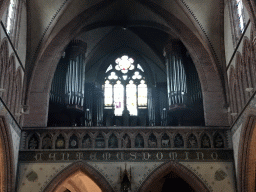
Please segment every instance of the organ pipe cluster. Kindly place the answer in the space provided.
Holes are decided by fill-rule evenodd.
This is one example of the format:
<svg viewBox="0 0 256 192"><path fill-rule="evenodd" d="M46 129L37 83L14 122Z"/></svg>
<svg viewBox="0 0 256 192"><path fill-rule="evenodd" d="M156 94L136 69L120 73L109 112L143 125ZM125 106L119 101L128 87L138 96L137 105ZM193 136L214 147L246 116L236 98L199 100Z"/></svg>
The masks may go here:
<svg viewBox="0 0 256 192"><path fill-rule="evenodd" d="M167 79L168 103L170 107L179 105L180 106L191 106L196 103L200 100L202 100L202 95L200 83L197 72L191 59L186 53L185 47L179 42L170 42L166 47L165 52Z"/></svg>
<svg viewBox="0 0 256 192"><path fill-rule="evenodd" d="M84 54L80 54L74 59L69 60L69 63L66 75L65 94L65 103L69 106L76 106L81 108L82 110L84 103L84 90L85 70L85 66L84 61L85 59Z"/></svg>
<svg viewBox="0 0 256 192"><path fill-rule="evenodd" d="M65 51L65 55L60 61L57 67L53 80L51 88L50 99L52 102L61 104L65 105L69 108L74 108L79 110L83 110L85 93L85 84L84 86L85 78L85 60L86 44L79 40L73 40L68 46Z"/></svg>
<svg viewBox="0 0 256 192"><path fill-rule="evenodd" d="M169 55L167 66L167 76L168 94L169 106L171 106L177 104L184 104L186 103L187 89L187 85L186 80L187 82L186 76L185 69L184 69L182 57L178 54L177 53L173 53Z"/></svg>

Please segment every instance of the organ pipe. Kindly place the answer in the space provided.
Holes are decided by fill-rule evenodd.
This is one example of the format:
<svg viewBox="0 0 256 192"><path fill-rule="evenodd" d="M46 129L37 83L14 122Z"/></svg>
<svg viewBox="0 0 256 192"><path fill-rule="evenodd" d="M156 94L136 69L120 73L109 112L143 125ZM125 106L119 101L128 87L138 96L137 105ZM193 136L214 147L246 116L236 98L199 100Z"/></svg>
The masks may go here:
<svg viewBox="0 0 256 192"><path fill-rule="evenodd" d="M168 100L169 106L175 105L178 104L186 104L187 88L187 82L185 70L183 65L183 61L182 57L179 52L175 51L173 51L167 55L166 63L167 71L167 82L168 96Z"/></svg>
<svg viewBox="0 0 256 192"><path fill-rule="evenodd" d="M70 106L75 106L79 109L83 109L84 93L84 86L83 79L85 79L85 66L84 61L85 59L84 54L79 54L75 59L71 59L69 62L68 71L67 69L66 78L66 88L65 92L66 98L66 104Z"/></svg>
<svg viewBox="0 0 256 192"><path fill-rule="evenodd" d="M168 103L170 107L176 105L191 106L196 103L202 100L202 93L200 83L197 72L191 59L187 54L183 53L187 51L180 42L175 41L171 41L165 48L165 57L167 77Z"/></svg>
<svg viewBox="0 0 256 192"><path fill-rule="evenodd" d="M57 103L65 105L69 108L74 108L79 110L83 110L84 102L84 93L85 85L84 87L85 71L85 60L86 44L79 40L72 40L65 51L66 53L66 57L61 59L57 67L53 80L51 88L50 96L50 100L55 103Z"/></svg>

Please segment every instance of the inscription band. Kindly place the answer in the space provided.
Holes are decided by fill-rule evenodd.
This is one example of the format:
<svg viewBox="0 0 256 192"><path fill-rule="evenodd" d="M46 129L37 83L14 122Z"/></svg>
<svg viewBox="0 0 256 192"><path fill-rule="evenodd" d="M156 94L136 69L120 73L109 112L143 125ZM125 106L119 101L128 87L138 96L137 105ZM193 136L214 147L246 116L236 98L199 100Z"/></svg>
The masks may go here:
<svg viewBox="0 0 256 192"><path fill-rule="evenodd" d="M44 161L48 162L59 161L73 161L77 160L96 161L157 161L164 161L168 160L187 161L233 161L233 150L167 150L158 150L152 151L154 150L146 151L147 150L139 151L141 150L135 151L120 151L104 150L100 151L98 150L92 151L94 150L88 151L76 151L72 150L68 151L67 150L63 151L54 151L20 151L19 156L19 160L25 162L23 161L35 162Z"/></svg>

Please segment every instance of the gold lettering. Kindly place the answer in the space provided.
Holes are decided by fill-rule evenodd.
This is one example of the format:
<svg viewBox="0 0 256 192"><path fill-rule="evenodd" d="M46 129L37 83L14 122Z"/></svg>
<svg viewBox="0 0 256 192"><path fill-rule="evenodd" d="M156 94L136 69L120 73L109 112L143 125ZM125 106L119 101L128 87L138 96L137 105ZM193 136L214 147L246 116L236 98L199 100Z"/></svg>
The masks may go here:
<svg viewBox="0 0 256 192"><path fill-rule="evenodd" d="M188 156L189 152L185 152L185 160L189 160Z"/></svg>
<svg viewBox="0 0 256 192"><path fill-rule="evenodd" d="M50 159L54 161L56 161L56 153L50 153L49 155L49 159Z"/></svg>
<svg viewBox="0 0 256 192"><path fill-rule="evenodd" d="M110 160L111 156L112 155L108 152L104 153L103 154L103 159L106 160Z"/></svg>
<svg viewBox="0 0 256 192"><path fill-rule="evenodd" d="M213 160L217 160L218 158L218 154L215 152L214 151L211 155L211 156Z"/></svg>
<svg viewBox="0 0 256 192"><path fill-rule="evenodd" d="M36 161L41 161L42 160L41 157L43 153L37 153L34 157ZM39 159L38 157L39 155Z"/></svg>
<svg viewBox="0 0 256 192"><path fill-rule="evenodd" d="M177 153L175 152L170 152L169 155L170 159L175 160L177 159Z"/></svg>
<svg viewBox="0 0 256 192"><path fill-rule="evenodd" d="M196 152L197 154L197 160L200 160L200 155L201 157L201 159L204 160L204 154L201 152Z"/></svg>
<svg viewBox="0 0 256 192"><path fill-rule="evenodd" d="M156 156L158 160L162 160L163 156L163 153L162 152L158 152L156 155ZM160 158L159 156L160 153Z"/></svg>
<svg viewBox="0 0 256 192"><path fill-rule="evenodd" d="M131 158L129 159L132 160L136 160L136 157L137 153L135 151L134 153L130 153ZM133 157L133 158L132 159L132 157Z"/></svg>
<svg viewBox="0 0 256 192"><path fill-rule="evenodd" d="M143 160L149 160L151 156L148 152L143 152Z"/></svg>
<svg viewBox="0 0 256 192"><path fill-rule="evenodd" d="M120 160L124 160L124 153L122 152L120 153L119 151L116 155L117 159Z"/></svg>
<svg viewBox="0 0 256 192"><path fill-rule="evenodd" d="M90 156L90 160L97 160L97 153L95 152L96 153L91 153Z"/></svg>
<svg viewBox="0 0 256 192"><path fill-rule="evenodd" d="M69 160L69 153L61 153L62 157L61 161L62 159L64 161L65 160L65 156L66 156L66 160Z"/></svg>
<svg viewBox="0 0 256 192"><path fill-rule="evenodd" d="M80 152L76 153L77 160L81 160L83 157L83 153L78 153Z"/></svg>

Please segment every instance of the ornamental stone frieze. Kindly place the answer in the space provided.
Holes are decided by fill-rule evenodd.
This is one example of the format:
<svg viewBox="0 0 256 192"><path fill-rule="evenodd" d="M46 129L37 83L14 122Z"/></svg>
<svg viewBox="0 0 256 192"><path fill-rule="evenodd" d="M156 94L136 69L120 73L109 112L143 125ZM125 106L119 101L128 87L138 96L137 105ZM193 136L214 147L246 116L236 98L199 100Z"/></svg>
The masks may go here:
<svg viewBox="0 0 256 192"><path fill-rule="evenodd" d="M101 161L143 161L158 160L203 161L215 161L217 160L224 161L232 159L232 151L229 147L229 132L227 128L217 127L219 128L201 127L99 127L81 127L77 128L69 127L55 127L53 128L44 128L38 129L28 128L23 130L22 139L22 147L20 151L20 157L21 161L67 161L78 160Z"/></svg>

